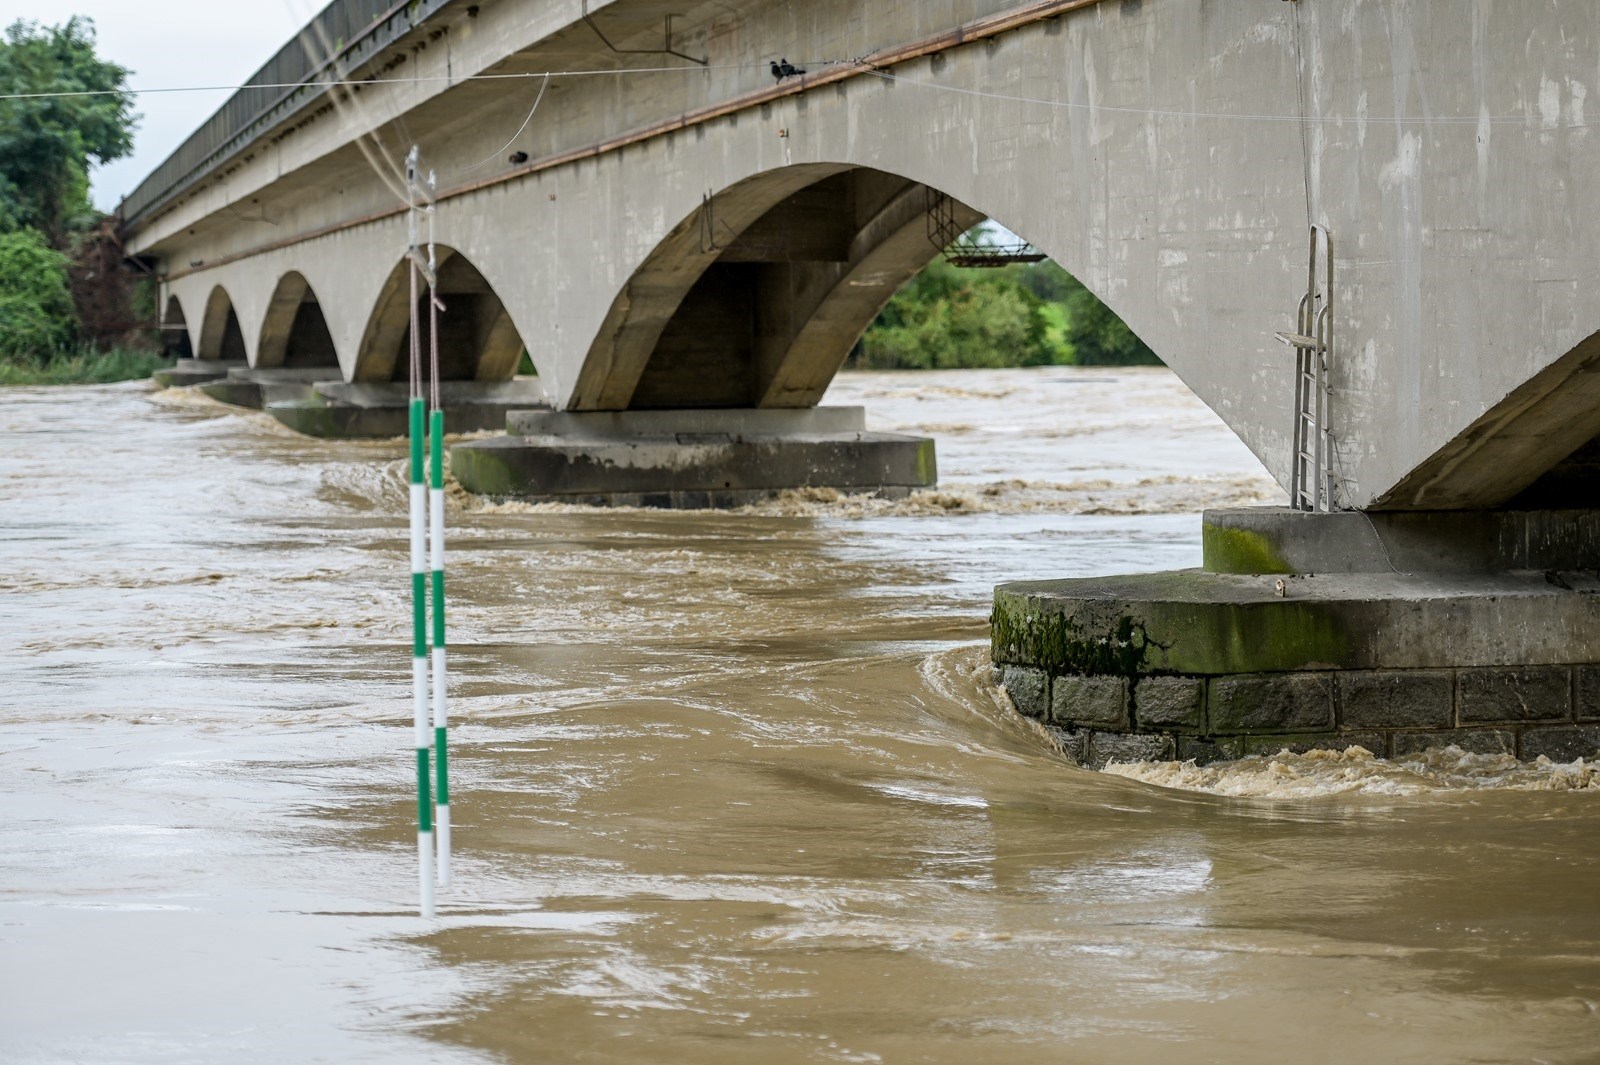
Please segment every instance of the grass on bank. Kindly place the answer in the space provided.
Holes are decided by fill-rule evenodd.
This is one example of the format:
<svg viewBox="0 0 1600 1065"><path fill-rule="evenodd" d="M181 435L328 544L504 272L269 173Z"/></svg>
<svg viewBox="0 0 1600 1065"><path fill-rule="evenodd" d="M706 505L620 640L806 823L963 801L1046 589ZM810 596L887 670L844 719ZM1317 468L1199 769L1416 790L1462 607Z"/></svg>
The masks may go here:
<svg viewBox="0 0 1600 1065"><path fill-rule="evenodd" d="M26 358L0 358L0 386L102 384L149 377L155 370L172 365L172 361L159 353L119 349L106 352L82 351L75 354L60 354L42 362Z"/></svg>

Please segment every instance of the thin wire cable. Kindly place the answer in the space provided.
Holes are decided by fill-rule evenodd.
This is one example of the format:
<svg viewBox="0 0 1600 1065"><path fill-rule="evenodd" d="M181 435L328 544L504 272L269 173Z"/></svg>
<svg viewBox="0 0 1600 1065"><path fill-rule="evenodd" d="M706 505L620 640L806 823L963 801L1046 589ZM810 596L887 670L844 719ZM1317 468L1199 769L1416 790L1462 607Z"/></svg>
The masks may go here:
<svg viewBox="0 0 1600 1065"><path fill-rule="evenodd" d="M410 284L410 310L409 314L410 330L409 354L410 358L409 374L410 382L409 394L412 399L421 398L421 368L418 302L418 270L415 261L408 259Z"/></svg>
<svg viewBox="0 0 1600 1065"><path fill-rule="evenodd" d="M429 280L428 288L430 367L430 388L431 410L438 411L442 409L440 379L438 315L443 306L437 295L438 279L438 265L435 240L435 206L431 201L427 209L428 223L428 239L427 252ZM436 188L436 175L430 170L428 177L429 193L431 197Z"/></svg>
<svg viewBox="0 0 1600 1065"><path fill-rule="evenodd" d="M418 280L419 272L417 260L418 243L416 169L416 153L414 149L407 161L408 239L407 259L409 271L410 290L409 313L409 395L412 400L422 396L421 374L421 349Z"/></svg>
<svg viewBox="0 0 1600 1065"><path fill-rule="evenodd" d="M455 175L464 174L476 170L497 158L508 148L512 146L527 128L539 107L550 81L550 77L547 73L541 85L533 105L522 124L513 136L501 148L485 157L476 163L453 172Z"/></svg>
<svg viewBox="0 0 1600 1065"><path fill-rule="evenodd" d="M1314 224L1312 203L1311 178L1303 54L1299 13L1300 3L1291 3L1288 16L1291 22L1297 85L1299 117L1299 132L1300 136L1307 225L1308 229Z"/></svg>
<svg viewBox="0 0 1600 1065"><path fill-rule="evenodd" d="M677 72L696 73L711 70L765 69L766 62L720 65L707 68L691 67L619 68L394 79L342 80L256 85L179 86L150 89L94 90L42 93L0 94L0 101L65 97L210 91L236 91L246 88L290 89L314 85L328 87L375 87L432 82L462 83L480 81L613 76ZM1239 112L1190 111L1160 108L1144 108L1044 99L936 83L903 76L871 66L867 58L847 61L826 61L815 66L850 65L880 79L950 93L1057 108L1155 117L1266 122L1302 122L1300 115ZM1524 124L1538 119L1533 115L1451 116L1366 116L1359 119L1341 115L1324 115L1304 120L1318 125L1360 121L1380 125L1431 124L1437 125ZM1565 124L1562 129L1588 129L1587 122Z"/></svg>
<svg viewBox="0 0 1600 1065"><path fill-rule="evenodd" d="M185 86L0 94L0 100L12 100L119 95L144 95L191 92L236 91L247 89L285 90L313 86L363 88L443 82L452 83L543 78L565 78L681 72L686 73L701 73L707 70L766 70L770 64L763 62L717 65L708 68L694 67L599 68L568 71L543 71L514 73L349 80L321 80L281 83ZM844 61L830 61L822 65L837 64Z"/></svg>
<svg viewBox="0 0 1600 1065"><path fill-rule="evenodd" d="M888 81L955 94L1063 109L1125 114L1149 117L1300 123L1302 119L1299 115L1193 111L1119 106L1044 99L941 84L898 75L869 66L866 61L857 61L863 72ZM1367 116L1358 121L1380 125L1433 124L1475 126L1484 121L1496 124L1526 124L1536 120L1536 116L1502 116L1480 117L1450 116ZM1337 114L1306 119L1319 125L1354 122L1358 120ZM1567 124L1566 129L1588 128L1587 122Z"/></svg>

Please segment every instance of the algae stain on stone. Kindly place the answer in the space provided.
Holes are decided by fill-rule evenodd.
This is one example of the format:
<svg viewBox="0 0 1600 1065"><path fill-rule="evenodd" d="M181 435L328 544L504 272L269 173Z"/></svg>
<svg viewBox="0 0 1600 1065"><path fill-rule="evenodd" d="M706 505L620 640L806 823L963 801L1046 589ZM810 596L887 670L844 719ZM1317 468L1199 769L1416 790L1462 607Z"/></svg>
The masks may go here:
<svg viewBox="0 0 1600 1065"><path fill-rule="evenodd" d="M1105 674L1134 677L1147 673L1146 659L1152 647L1163 651L1150 637L1142 621L1127 615L1118 618L1110 630L1100 634L1087 633L1074 621L1058 613L1040 613L1030 607L1025 598L997 597L990 619L993 660L1035 665L1053 674Z"/></svg>
<svg viewBox="0 0 1600 1065"><path fill-rule="evenodd" d="M1255 532L1202 523L1203 566L1206 571L1217 573L1261 574L1292 573L1294 568L1279 555L1265 536Z"/></svg>

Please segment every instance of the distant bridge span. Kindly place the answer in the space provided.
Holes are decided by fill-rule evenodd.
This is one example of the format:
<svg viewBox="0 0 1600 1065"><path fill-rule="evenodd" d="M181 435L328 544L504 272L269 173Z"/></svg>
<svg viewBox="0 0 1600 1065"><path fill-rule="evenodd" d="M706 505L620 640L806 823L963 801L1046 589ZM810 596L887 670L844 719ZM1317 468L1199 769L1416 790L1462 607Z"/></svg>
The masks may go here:
<svg viewBox="0 0 1600 1065"><path fill-rule="evenodd" d="M1332 233L1335 277L1329 423L1336 504L1381 509L1490 507L1518 498L1600 434L1600 146L1588 125L1585 99L1600 81L1600 8L1586 0L1525 4L1407 0L884 0L755 0L591 2L594 20L620 48L661 48L669 12L676 55L614 55L583 19L578 0L448 0L396 5L346 0L319 15L342 58L329 67L361 89L321 88L298 43L262 72L306 88L246 90L124 203L128 249L159 264L168 324L181 323L200 358L245 357L255 366L336 363L348 381L389 380L405 337L404 218L388 174L412 141L439 174L448 371L455 378L508 379L524 344L560 410L807 407L816 404L862 330L897 288L936 254L926 235L928 189L953 198L963 222L991 217L1034 243L1101 296L1288 484L1293 356L1272 334L1291 329L1304 281L1308 221ZM554 78L520 137L542 79L480 76L623 68L652 72ZM775 83L767 64L783 56L809 72Z"/></svg>

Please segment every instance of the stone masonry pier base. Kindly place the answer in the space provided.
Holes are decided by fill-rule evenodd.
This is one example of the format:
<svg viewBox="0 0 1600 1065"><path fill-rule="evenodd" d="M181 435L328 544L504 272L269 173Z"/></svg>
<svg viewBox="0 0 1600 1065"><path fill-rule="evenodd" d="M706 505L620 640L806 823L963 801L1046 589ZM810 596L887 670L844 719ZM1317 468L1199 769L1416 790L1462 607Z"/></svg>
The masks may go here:
<svg viewBox="0 0 1600 1065"><path fill-rule="evenodd" d="M1363 746L1381 756L1399 756L1437 745L1566 761L1600 752L1600 574L1594 556L1596 511L1420 515L1304 514L1263 508L1205 515L1206 570L1005 584L995 592L991 646L997 676L1021 712L1053 726L1077 760L1097 767L1111 760L1215 760L1276 751ZM1364 570L1375 555L1396 564L1382 572Z"/></svg>

